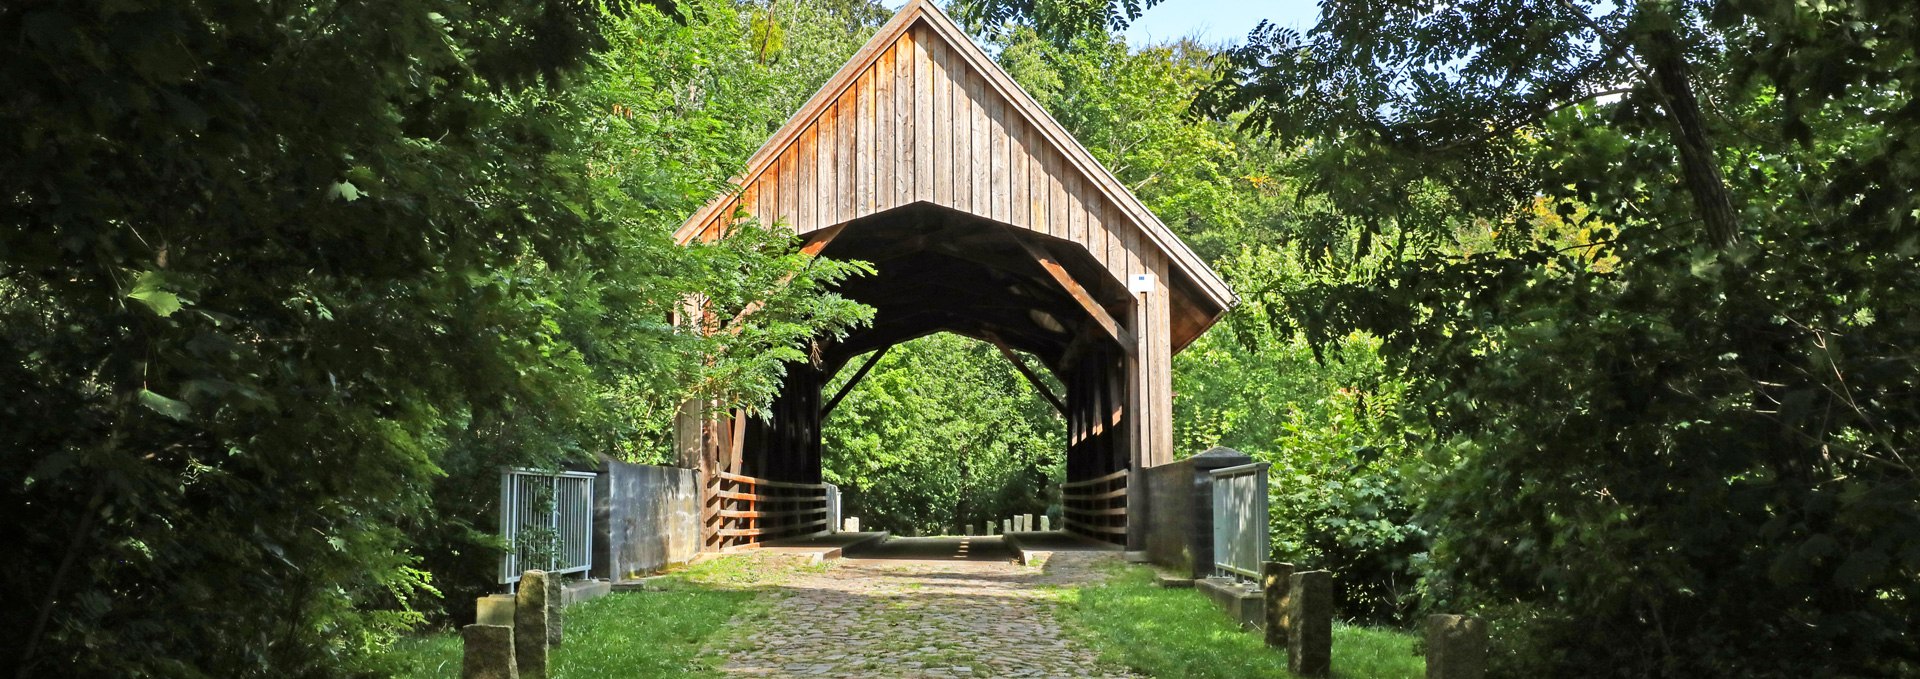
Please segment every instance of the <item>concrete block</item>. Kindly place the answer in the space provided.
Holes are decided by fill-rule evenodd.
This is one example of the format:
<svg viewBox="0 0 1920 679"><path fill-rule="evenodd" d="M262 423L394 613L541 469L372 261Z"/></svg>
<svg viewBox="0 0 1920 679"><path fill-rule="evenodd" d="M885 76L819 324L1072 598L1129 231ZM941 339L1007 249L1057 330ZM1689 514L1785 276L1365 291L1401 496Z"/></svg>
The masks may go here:
<svg viewBox="0 0 1920 679"><path fill-rule="evenodd" d="M860 522L858 517L845 517L843 520L842 532L860 532Z"/></svg>
<svg viewBox="0 0 1920 679"><path fill-rule="evenodd" d="M1430 615L1426 621L1426 678L1431 679L1482 679L1486 674L1488 635L1486 623L1475 617L1456 615Z"/></svg>
<svg viewBox="0 0 1920 679"><path fill-rule="evenodd" d="M514 614L515 596L508 594L495 594L477 598L476 603L476 624L511 627L514 623Z"/></svg>
<svg viewBox="0 0 1920 679"><path fill-rule="evenodd" d="M475 624L462 627L463 654L461 670L461 679L517 679L513 628L507 626Z"/></svg>
<svg viewBox="0 0 1920 679"><path fill-rule="evenodd" d="M1162 572L1156 574L1156 582L1161 588L1178 589L1191 589L1195 587L1196 580L1178 575L1170 574Z"/></svg>
<svg viewBox="0 0 1920 679"><path fill-rule="evenodd" d="M1240 625L1242 629L1253 629L1262 625L1265 617L1265 597L1262 591L1251 584L1239 582L1230 578L1208 578L1192 581L1194 586L1225 610L1228 616Z"/></svg>
<svg viewBox="0 0 1920 679"><path fill-rule="evenodd" d="M569 583L565 586L562 604L568 606L605 596L613 591L612 583L605 580L584 580Z"/></svg>
<svg viewBox="0 0 1920 679"><path fill-rule="evenodd" d="M1289 626L1288 659L1289 670L1302 677L1318 678L1329 676L1331 653L1331 628L1333 605L1331 573L1326 571L1309 571L1291 575L1287 598L1289 602L1288 621Z"/></svg>
<svg viewBox="0 0 1920 679"><path fill-rule="evenodd" d="M1039 518L1039 530L1042 532L1051 532L1050 523L1050 517L1046 515L1041 515Z"/></svg>
<svg viewBox="0 0 1920 679"><path fill-rule="evenodd" d="M971 524L968 524L963 527L965 536L971 536L975 535L975 526Z"/></svg>
<svg viewBox="0 0 1920 679"><path fill-rule="evenodd" d="M513 638L516 663L520 679L548 679L548 633L550 609L548 602L548 574L542 571L532 570L523 573L517 592Z"/></svg>
<svg viewBox="0 0 1920 679"><path fill-rule="evenodd" d="M1288 596L1292 577L1296 569L1292 563L1264 562L1261 583L1265 598L1265 644L1271 647L1287 647L1289 634L1288 614L1291 603Z"/></svg>

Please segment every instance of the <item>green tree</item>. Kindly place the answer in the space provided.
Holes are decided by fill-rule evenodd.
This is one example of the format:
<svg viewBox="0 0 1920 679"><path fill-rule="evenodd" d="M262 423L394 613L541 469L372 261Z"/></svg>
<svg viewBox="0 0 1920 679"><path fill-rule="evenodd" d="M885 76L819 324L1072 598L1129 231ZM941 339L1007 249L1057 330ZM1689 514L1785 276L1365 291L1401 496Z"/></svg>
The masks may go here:
<svg viewBox="0 0 1920 679"><path fill-rule="evenodd" d="M854 267L808 261L785 236L752 227L713 247L673 248L666 232L745 155L729 142L695 139L695 152L667 158L651 149L678 131L644 125L674 115L658 106L694 78L604 68L634 44L601 42L602 21L670 36L673 24L646 4L620 5L612 15L568 3L418 1L305 5L221 3L35 3L0 7L0 81L13 93L0 111L0 224L0 383L8 550L0 577L24 602L0 621L9 663L43 675L298 676L351 673L392 636L424 619L438 584L420 554L464 588L500 547L471 519L488 506L486 486L500 464L545 466L603 451L644 457L664 404L695 392L750 405L766 402L795 340L841 329L864 313L821 289ZM677 331L666 322L689 290L707 294L722 310L770 300L737 334L710 338ZM747 117L723 108L699 108L708 131Z"/></svg>
<svg viewBox="0 0 1920 679"><path fill-rule="evenodd" d="M894 346L834 410L824 429L824 475L843 489L846 515L861 517L864 525L901 533L935 534L1019 514L1044 512L1057 502L1057 485L1064 477L1065 427L1062 418L990 344L945 332ZM855 370L849 367L826 387L834 393Z"/></svg>

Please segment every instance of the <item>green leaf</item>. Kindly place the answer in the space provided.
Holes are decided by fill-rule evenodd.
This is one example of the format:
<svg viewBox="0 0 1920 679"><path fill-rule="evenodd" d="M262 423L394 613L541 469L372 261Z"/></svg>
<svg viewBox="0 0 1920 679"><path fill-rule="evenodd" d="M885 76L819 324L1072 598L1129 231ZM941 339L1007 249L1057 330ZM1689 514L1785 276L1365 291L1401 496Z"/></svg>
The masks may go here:
<svg viewBox="0 0 1920 679"><path fill-rule="evenodd" d="M361 191L349 181L342 181L331 184L326 195L330 198L336 198L344 200L347 202L353 202L363 195Z"/></svg>
<svg viewBox="0 0 1920 679"><path fill-rule="evenodd" d="M158 316L166 317L180 310L184 304L177 295L163 288L164 281L162 273L151 271L141 273L136 280L133 290L127 294L128 298L140 303Z"/></svg>
<svg viewBox="0 0 1920 679"><path fill-rule="evenodd" d="M191 412L190 406L185 402L167 397L146 389L142 389L139 394L139 401L141 405L153 411L176 421L184 421L190 418Z"/></svg>

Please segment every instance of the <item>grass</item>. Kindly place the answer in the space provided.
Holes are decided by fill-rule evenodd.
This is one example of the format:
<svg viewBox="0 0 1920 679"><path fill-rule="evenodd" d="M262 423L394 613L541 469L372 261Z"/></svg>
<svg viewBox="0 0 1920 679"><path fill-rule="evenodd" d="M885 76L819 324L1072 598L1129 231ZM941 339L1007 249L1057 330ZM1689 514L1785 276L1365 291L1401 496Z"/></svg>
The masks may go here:
<svg viewBox="0 0 1920 679"><path fill-rule="evenodd" d="M1242 631L1224 612L1196 590L1160 588L1152 571L1147 567L1116 565L1111 578L1105 583L1060 591L1061 620L1106 660L1155 677L1234 678L1253 676L1289 677L1284 649L1268 649L1259 633ZM1333 630L1333 677L1345 679L1411 679L1425 676L1425 661L1414 653L1415 637L1399 630L1352 626L1336 623Z"/></svg>
<svg viewBox="0 0 1920 679"><path fill-rule="evenodd" d="M828 565L798 566L789 558L750 554L712 560L673 572L656 591L621 592L566 608L565 643L551 650L550 665L553 679L582 679L590 677L659 677L718 676L715 657L702 655L709 639L737 616L747 619L765 613L765 601L756 601L764 587L777 584L796 572L824 569ZM454 679L460 675L461 642L456 629L403 639L387 653L396 675L404 679Z"/></svg>

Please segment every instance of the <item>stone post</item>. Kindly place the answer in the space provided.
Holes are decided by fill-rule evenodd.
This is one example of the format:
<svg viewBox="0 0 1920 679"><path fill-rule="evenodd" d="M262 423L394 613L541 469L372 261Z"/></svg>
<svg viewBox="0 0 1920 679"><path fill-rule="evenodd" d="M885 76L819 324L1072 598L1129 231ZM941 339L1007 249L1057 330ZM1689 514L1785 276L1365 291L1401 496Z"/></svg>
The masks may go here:
<svg viewBox="0 0 1920 679"><path fill-rule="evenodd" d="M546 597L546 604L548 609L547 640L549 648L561 645L564 625L565 587L564 577L556 574L549 574L545 579L547 588Z"/></svg>
<svg viewBox="0 0 1920 679"><path fill-rule="evenodd" d="M461 672L462 679L517 679L514 631L512 627L496 625L475 624L462 627L463 654Z"/></svg>
<svg viewBox="0 0 1920 679"><path fill-rule="evenodd" d="M1288 610L1291 604L1288 596L1295 567L1292 563L1264 562L1261 582L1264 594L1265 612L1265 644L1270 647L1288 647L1289 641Z"/></svg>
<svg viewBox="0 0 1920 679"><path fill-rule="evenodd" d="M1288 663L1290 671L1302 677L1317 678L1330 676L1332 595L1331 574L1326 571L1309 571L1291 575L1288 594Z"/></svg>
<svg viewBox="0 0 1920 679"><path fill-rule="evenodd" d="M1485 622L1477 618L1459 615L1430 615L1426 621L1426 678L1431 679L1481 679L1485 676L1488 636Z"/></svg>
<svg viewBox="0 0 1920 679"><path fill-rule="evenodd" d="M476 624L511 627L514 623L514 617L515 597L510 594L493 594L476 599Z"/></svg>
<svg viewBox="0 0 1920 679"><path fill-rule="evenodd" d="M860 522L858 517L846 517L843 521L843 532L860 532Z"/></svg>
<svg viewBox="0 0 1920 679"><path fill-rule="evenodd" d="M974 525L969 523L963 526L965 536L973 536L975 533L975 529Z"/></svg>
<svg viewBox="0 0 1920 679"><path fill-rule="evenodd" d="M1003 534L1013 532L1013 518L1002 519L1003 523L1001 529Z"/></svg>
<svg viewBox="0 0 1920 679"><path fill-rule="evenodd" d="M514 647L519 679L548 679L548 640L549 618L547 573L536 570L525 571L519 583L515 608Z"/></svg>
<svg viewBox="0 0 1920 679"><path fill-rule="evenodd" d="M1050 532L1050 516L1042 514L1039 518L1039 530L1042 532Z"/></svg>

